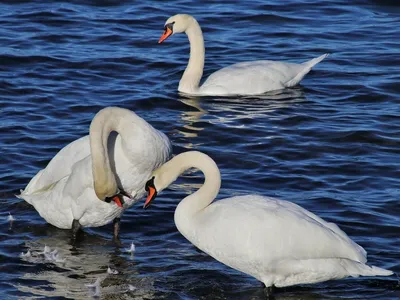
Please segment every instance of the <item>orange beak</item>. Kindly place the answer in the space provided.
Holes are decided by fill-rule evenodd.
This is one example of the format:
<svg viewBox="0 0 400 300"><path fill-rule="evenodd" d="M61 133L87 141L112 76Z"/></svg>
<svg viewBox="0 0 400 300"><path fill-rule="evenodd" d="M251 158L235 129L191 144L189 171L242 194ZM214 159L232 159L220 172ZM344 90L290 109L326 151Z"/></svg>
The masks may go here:
<svg viewBox="0 0 400 300"><path fill-rule="evenodd" d="M150 205L152 201L153 200L154 200L157 195L157 192L155 188L151 186L149 186L148 189L148 195L143 207L145 209L147 209Z"/></svg>
<svg viewBox="0 0 400 300"><path fill-rule="evenodd" d="M173 32L169 27L166 27L166 28L163 34L160 38L158 42L159 43L161 43L169 37Z"/></svg>
<svg viewBox="0 0 400 300"><path fill-rule="evenodd" d="M119 196L117 195L112 198L112 199L118 206L122 208L123 206L122 202Z"/></svg>

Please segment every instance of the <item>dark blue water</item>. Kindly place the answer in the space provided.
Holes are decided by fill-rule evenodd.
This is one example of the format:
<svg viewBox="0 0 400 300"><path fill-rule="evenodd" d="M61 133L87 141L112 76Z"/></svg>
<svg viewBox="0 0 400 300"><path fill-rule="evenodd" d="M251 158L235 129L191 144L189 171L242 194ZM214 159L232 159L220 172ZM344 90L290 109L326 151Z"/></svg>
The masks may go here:
<svg viewBox="0 0 400 300"><path fill-rule="evenodd" d="M69 232L47 224L31 206L14 196L64 146L73 140L87 134L90 121L99 109L112 105L131 109L168 135L174 145L174 154L195 148L214 157L221 170L223 181L219 198L241 194L256 193L290 200L337 224L367 250L370 264L400 272L400 12L398 1L293 1L178 1L3 1L0 5L0 150L0 298L61 297L84 299L90 295L86 285L102 277L102 299L263 299L263 287L255 279L226 267L198 250L180 235L172 220L177 202L202 184L202 174L190 172L162 193L151 209L143 211L140 202L123 215L121 237L126 249L133 241L137 249L133 257L111 243L112 225L87 230L75 250L69 244ZM177 93L178 82L188 60L188 43L185 35L176 35L161 45L156 44L167 18L176 13L190 13L198 19L205 35L206 51L205 75L229 64L245 60L270 59L294 62L302 62L328 52L330 56L322 62L295 88L266 94L260 97L225 98L217 97L185 97ZM348 279L279 289L275 299L399 299L400 287L398 275L388 277ZM38 257L29 260L19 258L22 251L41 251L45 245L58 249L66 263L52 263ZM105 276L108 265L120 271L119 275ZM11 224L7 219L9 211L17 220Z"/></svg>

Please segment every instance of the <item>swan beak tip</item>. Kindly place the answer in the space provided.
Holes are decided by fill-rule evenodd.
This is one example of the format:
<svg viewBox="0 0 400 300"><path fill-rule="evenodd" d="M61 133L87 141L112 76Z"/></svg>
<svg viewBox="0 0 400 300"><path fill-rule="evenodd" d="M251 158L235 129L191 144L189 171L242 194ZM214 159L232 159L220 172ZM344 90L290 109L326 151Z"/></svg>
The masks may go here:
<svg viewBox="0 0 400 300"><path fill-rule="evenodd" d="M147 209L150 205L153 200L154 200L157 195L157 192L155 188L150 186L148 188L148 195L143 207L145 209Z"/></svg>

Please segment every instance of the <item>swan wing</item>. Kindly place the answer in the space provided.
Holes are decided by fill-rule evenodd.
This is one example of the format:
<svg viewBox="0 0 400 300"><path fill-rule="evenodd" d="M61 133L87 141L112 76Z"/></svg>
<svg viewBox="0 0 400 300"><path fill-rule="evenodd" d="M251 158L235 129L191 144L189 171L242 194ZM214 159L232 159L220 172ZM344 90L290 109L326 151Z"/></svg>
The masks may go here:
<svg viewBox="0 0 400 300"><path fill-rule="evenodd" d="M89 136L85 136L72 142L60 150L51 160L48 164L45 169L40 170L30 181L27 186L21 194L31 194L44 189L55 184L63 178L70 175L73 169L75 164L86 157L90 155Z"/></svg>
<svg viewBox="0 0 400 300"><path fill-rule="evenodd" d="M297 85L310 70L315 65L325 58L327 54L301 64L290 63L277 61L266 60L237 63L221 69L210 75L200 88L200 93L205 94L259 94L267 92Z"/></svg>
<svg viewBox="0 0 400 300"><path fill-rule="evenodd" d="M217 89L225 92L229 94L260 94L265 92L284 88L286 83L295 77L304 67L301 65L270 61L255 61L251 62L245 62L226 67L210 75L200 88L201 92L211 92Z"/></svg>
<svg viewBox="0 0 400 300"><path fill-rule="evenodd" d="M311 259L343 258L359 262L366 262L364 249L349 239L346 234L336 227L331 225L320 218L293 203L272 198L252 195L248 195L220 200L207 207L196 219L193 227L186 233L190 241L202 250L224 263L234 268L250 274L249 269L251 265L255 270L260 269L264 270L279 263L290 260L295 261Z"/></svg>

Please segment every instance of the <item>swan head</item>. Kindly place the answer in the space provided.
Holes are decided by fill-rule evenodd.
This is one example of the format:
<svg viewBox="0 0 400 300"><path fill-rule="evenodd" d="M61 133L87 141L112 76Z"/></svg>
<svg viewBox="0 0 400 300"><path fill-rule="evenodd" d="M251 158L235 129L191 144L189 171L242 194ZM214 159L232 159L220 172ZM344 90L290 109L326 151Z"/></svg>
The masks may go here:
<svg viewBox="0 0 400 300"><path fill-rule="evenodd" d="M183 171L182 167L177 163L176 159L179 155L173 158L154 171L151 178L147 181L145 185L145 189L148 195L143 208L148 208L152 202L160 192L170 185Z"/></svg>
<svg viewBox="0 0 400 300"><path fill-rule="evenodd" d="M153 175L151 179L147 181L145 185L145 189L148 195L144 204L143 208L146 209L150 206L151 203L161 191L169 185L173 180L168 180L165 175L164 177L163 174L163 170L160 170L162 167L152 173L154 174Z"/></svg>
<svg viewBox="0 0 400 300"><path fill-rule="evenodd" d="M151 202L155 199L158 193L157 188L156 189L154 182L155 178L154 175L151 179L146 182L145 189L148 194L144 205L143 208L146 209L150 206Z"/></svg>
<svg viewBox="0 0 400 300"><path fill-rule="evenodd" d="M95 184L95 192L98 199L107 203L115 202L115 204L121 208L123 208L125 204L124 197L126 197L132 200L133 200L133 197L128 193L122 189L121 189L117 187L110 190L106 190L103 188L99 188L99 186Z"/></svg>
<svg viewBox="0 0 400 300"><path fill-rule="evenodd" d="M98 193L98 191L95 191L98 198L98 199L107 203L114 202L120 207L122 208L124 206L125 202L123 198L127 193L118 189L115 192L106 194L107 193Z"/></svg>
<svg viewBox="0 0 400 300"><path fill-rule="evenodd" d="M195 19L191 16L187 14L178 14L169 18L166 22L164 26L164 32L160 39L158 43L162 43L165 40L170 36L176 33L181 33L186 31Z"/></svg>

